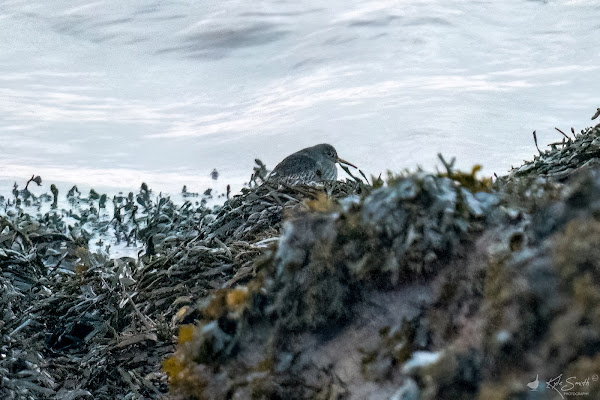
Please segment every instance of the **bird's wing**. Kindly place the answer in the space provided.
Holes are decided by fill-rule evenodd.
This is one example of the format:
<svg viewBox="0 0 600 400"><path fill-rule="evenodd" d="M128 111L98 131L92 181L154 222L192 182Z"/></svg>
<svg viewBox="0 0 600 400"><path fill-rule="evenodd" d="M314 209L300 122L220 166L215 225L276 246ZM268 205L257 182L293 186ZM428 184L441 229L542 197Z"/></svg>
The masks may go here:
<svg viewBox="0 0 600 400"><path fill-rule="evenodd" d="M276 165L271 174L273 176L285 176L295 174L301 171L312 170L317 169L317 162L312 158L302 154L293 154L284 159L280 163Z"/></svg>

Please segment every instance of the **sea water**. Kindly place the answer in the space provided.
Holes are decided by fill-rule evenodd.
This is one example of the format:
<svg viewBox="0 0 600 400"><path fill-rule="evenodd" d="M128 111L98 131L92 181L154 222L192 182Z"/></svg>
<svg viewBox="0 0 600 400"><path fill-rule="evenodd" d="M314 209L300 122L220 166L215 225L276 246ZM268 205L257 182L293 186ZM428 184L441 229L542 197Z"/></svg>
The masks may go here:
<svg viewBox="0 0 600 400"><path fill-rule="evenodd" d="M340 156L359 166L368 176L418 166L433 170L439 165L436 154L457 158L458 167L469 168L476 163L484 164L483 175L502 174L536 153L531 132L536 129L540 147L563 138L553 127L567 131L591 125L590 117L600 105L600 1L555 0L543 1L514 0L282 1L140 1L3 0L0 5L0 192L9 194L15 180L22 187L31 174L42 175L45 187L31 189L41 192L54 182L66 191L73 183L111 192L137 190L142 180L156 191L179 193L184 183L191 192L229 184L236 190L250 177L255 157L272 167L286 155L301 148L323 142L334 144ZM219 181L210 180L213 167L219 171Z"/></svg>

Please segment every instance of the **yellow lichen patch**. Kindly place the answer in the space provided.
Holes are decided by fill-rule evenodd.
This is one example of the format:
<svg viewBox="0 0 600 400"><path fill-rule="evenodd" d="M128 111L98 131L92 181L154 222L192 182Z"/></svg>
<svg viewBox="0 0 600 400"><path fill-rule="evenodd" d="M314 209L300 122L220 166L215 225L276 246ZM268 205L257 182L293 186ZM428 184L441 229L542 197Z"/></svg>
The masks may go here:
<svg viewBox="0 0 600 400"><path fill-rule="evenodd" d="M210 398L204 394L209 382L207 379L210 375L206 373L206 369L199 366L194 367L181 360L177 354L163 361L163 370L167 375L169 381L171 392L183 395L188 399L207 399Z"/></svg>
<svg viewBox="0 0 600 400"><path fill-rule="evenodd" d="M205 399L214 397L207 394L208 387L214 380L214 376L210 367L198 359L199 355L199 350L206 349L206 346L203 347L203 339L200 334L203 325L190 325L184 325L179 328L178 343L177 349L173 355L162 362L162 369L167 375L171 392L175 394L182 395L186 398L191 399Z"/></svg>
<svg viewBox="0 0 600 400"><path fill-rule="evenodd" d="M227 309L226 300L226 296L227 290L222 289L216 291L213 296L208 305L202 309L202 313L207 319L214 320L218 319L227 313Z"/></svg>
<svg viewBox="0 0 600 400"><path fill-rule="evenodd" d="M397 173L395 173L389 170L387 170L387 178L386 182L388 186L393 186L397 184L408 177L411 173L409 169L405 169ZM422 171L419 167L416 171Z"/></svg>
<svg viewBox="0 0 600 400"><path fill-rule="evenodd" d="M174 355L163 361L162 366L164 371L167 375L171 383L177 383L178 378L184 369L185 365L176 355Z"/></svg>
<svg viewBox="0 0 600 400"><path fill-rule="evenodd" d="M81 275L85 273L89 268L88 266L82 263L80 263L75 266L75 272L77 275Z"/></svg>
<svg viewBox="0 0 600 400"><path fill-rule="evenodd" d="M317 194L316 199L306 201L306 205L308 206L309 210L317 212L332 212L336 210L336 205L323 191Z"/></svg>
<svg viewBox="0 0 600 400"><path fill-rule="evenodd" d="M178 341L180 345L190 341L193 340L194 335L196 330L196 327L192 324L186 324L188 325L183 325L179 328Z"/></svg>
<svg viewBox="0 0 600 400"><path fill-rule="evenodd" d="M85 247L79 246L75 249L75 255L80 258L84 259L89 257L89 252Z"/></svg>
<svg viewBox="0 0 600 400"><path fill-rule="evenodd" d="M246 287L240 287L231 290L227 292L226 297L226 304L229 309L233 311L239 310L241 308L246 305L250 294Z"/></svg>
<svg viewBox="0 0 600 400"><path fill-rule="evenodd" d="M372 185L373 189L376 189L382 187L385 183L383 179L382 179L380 174L378 177L376 177L372 175L371 178Z"/></svg>
<svg viewBox="0 0 600 400"><path fill-rule="evenodd" d="M75 254L80 260L79 265L76 267L82 272L88 271L87 270L91 264L90 257L90 253L86 248L79 246L75 249Z"/></svg>
<svg viewBox="0 0 600 400"><path fill-rule="evenodd" d="M237 317L247 306L250 296L250 292L247 287L239 287L234 289L225 289L217 290L214 294L208 305L202 309L202 313L207 319L216 320L226 315Z"/></svg>
<svg viewBox="0 0 600 400"><path fill-rule="evenodd" d="M462 171L456 170L450 170L449 172L440 174L440 176L449 178L457 182L462 186L472 192L480 192L482 191L487 192L491 191L492 186L492 182L491 178L484 178L480 179L475 176L482 168L482 166L476 163L473 167L470 173Z"/></svg>

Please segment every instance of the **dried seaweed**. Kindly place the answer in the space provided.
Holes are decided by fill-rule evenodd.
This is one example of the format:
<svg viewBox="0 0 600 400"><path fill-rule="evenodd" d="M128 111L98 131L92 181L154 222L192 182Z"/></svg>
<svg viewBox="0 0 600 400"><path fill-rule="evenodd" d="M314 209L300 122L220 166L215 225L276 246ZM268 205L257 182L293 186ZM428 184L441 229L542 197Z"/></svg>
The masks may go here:
<svg viewBox="0 0 600 400"><path fill-rule="evenodd" d="M0 199L5 215L0 216L1 309L0 334L2 338L0 369L3 380L0 389L1 398L69 398L74 399L159 398L167 394L166 376L160 369L161 363L174 349L173 337L179 325L193 317L196 303L203 301L215 289L246 281L255 275L253 260L278 239L283 214L308 207L307 202L324 193L336 198L364 194L369 187L359 182L335 182L322 187L271 187L264 185L247 188L220 207L208 208L205 201L176 204L168 197L154 195L144 183L137 194L117 195L111 199L92 190L85 198L75 185L66 195L68 208L58 208L58 190L52 185L50 195L36 197L15 185L14 199ZM110 258L111 245L141 247L138 258ZM27 207L45 208L45 202L52 203L46 213L28 214ZM96 241L93 250L87 244Z"/></svg>
<svg viewBox="0 0 600 400"><path fill-rule="evenodd" d="M574 139L568 137L565 133L559 130L568 140L563 139L562 142L551 144L551 149L540 153L539 156L534 156L534 160L525 163L521 166L517 168L513 168L508 178L539 177L546 177L558 181L563 181L569 178L571 174L584 168L596 167L599 165L600 149L600 126L583 129Z"/></svg>

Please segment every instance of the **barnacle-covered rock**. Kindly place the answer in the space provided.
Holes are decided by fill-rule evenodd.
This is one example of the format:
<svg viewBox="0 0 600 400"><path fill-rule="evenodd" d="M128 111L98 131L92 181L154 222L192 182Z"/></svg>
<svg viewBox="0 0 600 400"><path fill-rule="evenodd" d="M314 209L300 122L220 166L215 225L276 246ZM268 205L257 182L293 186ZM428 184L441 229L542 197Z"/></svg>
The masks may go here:
<svg viewBox="0 0 600 400"><path fill-rule="evenodd" d="M427 274L457 254L461 240L464 240L469 232L481 229L481 225L492 206L499 202L496 196L485 193L472 193L452 179L420 172L403 178L397 178L394 185L378 189L371 194L365 201L360 212L361 220L359 229L372 230L378 248L377 257L386 260L383 266L374 260L365 264L359 273L366 274L371 269L377 272L389 270L393 281L413 275Z"/></svg>
<svg viewBox="0 0 600 400"><path fill-rule="evenodd" d="M414 374L417 381L423 384L424 399L435 399L449 395L458 399L499 399L523 397L530 393L527 384L539 376L539 382L552 382L555 377L561 382L556 389L562 396L567 392L577 392L588 397L600 390L597 377L600 342L600 319L597 312L600 305L600 267L597 246L600 237L599 204L596 194L600 188L600 174L595 171L579 172L565 189L560 199L551 201L536 211L528 222L513 224L512 234L503 226L481 238L480 245L485 256L477 263L468 263L460 286L455 289L449 304L436 304L420 318L431 321L431 334L437 345L445 347L445 356L437 363ZM560 394L545 385L539 389L543 398ZM511 245L515 234L526 239L518 246ZM458 315L455 304L463 304L463 313ZM446 287L451 284L449 277L441 280ZM567 383L580 382L577 388Z"/></svg>
<svg viewBox="0 0 600 400"><path fill-rule="evenodd" d="M599 390L592 379L598 366L600 344L597 311L600 292L595 244L600 233L600 174L585 166L581 172L558 176L554 161L538 160L536 168L547 175L498 178L497 182L471 180L478 168L470 174L457 174L448 164L446 174L406 173L390 179L388 186L370 191L366 196L334 201L323 196L294 209L283 226L277 248L253 264L258 276L248 283L244 311L234 316L228 311L217 316L202 310L194 332L213 322L232 336L232 352L211 369L218 375L221 390L197 389L173 382L174 393L183 397L246 398L391 398L395 396L426 399L501 399L527 395L537 375L542 383L562 374L588 384L583 394ZM564 166L581 161L566 145L555 164ZM180 369L190 378L211 363L193 362ZM195 359L190 347L179 346L173 357ZM196 346L208 338L198 333ZM207 379L203 372L197 379Z"/></svg>
<svg viewBox="0 0 600 400"><path fill-rule="evenodd" d="M251 294L246 312L233 321L217 318L219 326L231 328L239 353L218 365L218 372L227 375L226 389L214 398L225 398L228 393L234 396L258 396L265 391L271 396L287 398L315 398L339 389L341 393L350 393L349 385L389 379L390 383L364 391L367 396L390 396L399 391L405 378L394 370L411 356L412 351L427 344L420 333L424 327L404 328L383 341L389 344L389 350L377 350L379 331L386 335L390 325L401 326L403 318L418 314L418 306L403 303L412 297L417 303L430 301L430 285L425 282L459 254L468 237L483 228L494 195L476 196L450 178L420 173L396 179L389 187L377 189L358 202L339 204L324 198L309 204L309 209L297 211L284 225L277 250L257 264L259 276L247 285ZM325 350L328 345L339 351L345 339L336 344L325 340L323 336L345 336L353 332L359 340L344 353L333 355ZM180 384L172 372L174 392L202 399L208 392ZM188 345L179 347L173 359L194 359L198 355ZM355 365L356 370L343 372L344 365L357 357L363 359L363 366ZM375 322L371 314L383 307L391 318ZM203 320L196 326L196 332L215 319L202 310ZM194 365L187 364L176 372L184 376L194 375ZM286 387L291 379L297 381L293 390ZM206 340L201 333L195 340L200 344ZM329 365L325 371L314 365ZM377 298L376 304L368 305L368 301ZM388 304L379 303L387 295ZM252 378L261 373L259 383ZM395 307L405 307L404 311L398 312ZM359 329L363 321L371 321Z"/></svg>

